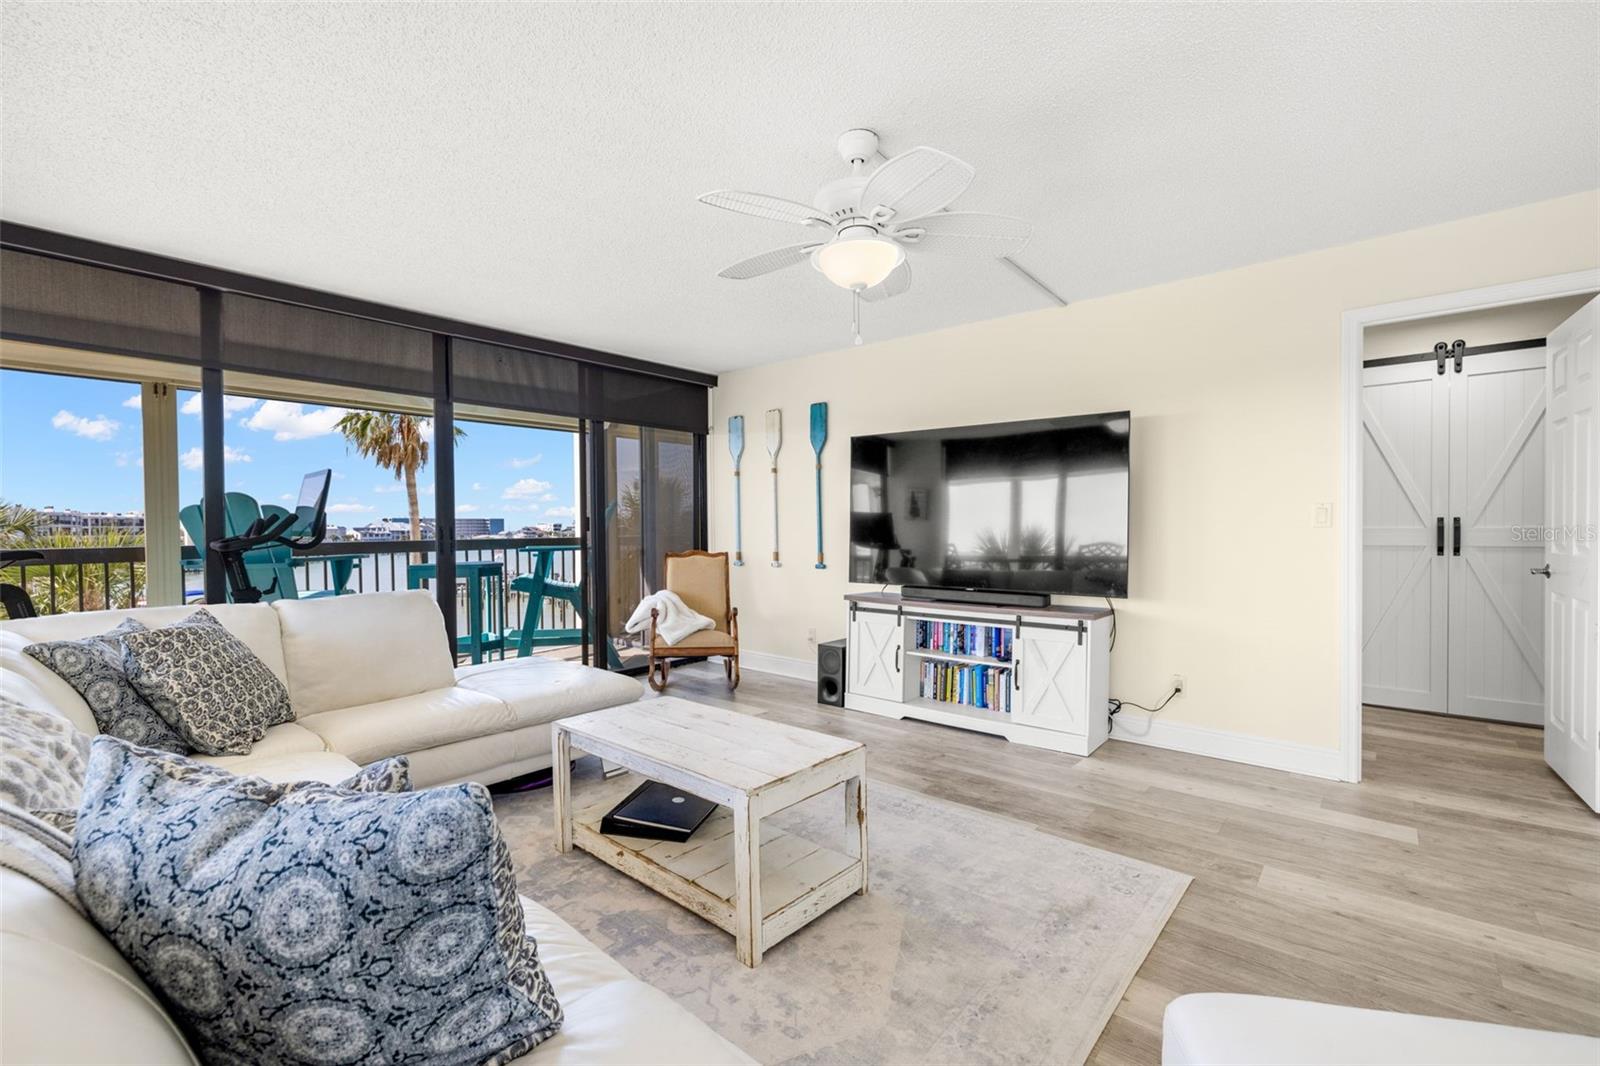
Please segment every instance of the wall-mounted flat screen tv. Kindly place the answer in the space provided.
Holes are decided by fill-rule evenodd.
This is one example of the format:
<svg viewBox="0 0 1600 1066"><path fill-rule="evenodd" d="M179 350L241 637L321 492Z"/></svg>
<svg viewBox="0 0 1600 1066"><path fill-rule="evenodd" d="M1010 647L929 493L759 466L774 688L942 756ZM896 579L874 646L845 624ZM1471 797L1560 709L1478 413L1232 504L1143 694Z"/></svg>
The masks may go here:
<svg viewBox="0 0 1600 1066"><path fill-rule="evenodd" d="M851 580L863 582L1126 597L1128 584L1130 413L1120 412L853 437L851 443Z"/></svg>

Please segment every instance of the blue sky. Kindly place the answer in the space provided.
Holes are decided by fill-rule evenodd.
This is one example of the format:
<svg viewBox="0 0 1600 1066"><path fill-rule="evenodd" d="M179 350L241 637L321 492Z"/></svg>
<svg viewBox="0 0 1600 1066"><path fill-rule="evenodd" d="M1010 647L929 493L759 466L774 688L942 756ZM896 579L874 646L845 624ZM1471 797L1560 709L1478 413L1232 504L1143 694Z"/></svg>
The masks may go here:
<svg viewBox="0 0 1600 1066"><path fill-rule="evenodd" d="M122 511L143 509L141 415L136 384L6 370L0 372L0 497L30 506ZM407 514L403 483L348 449L334 426L342 409L229 396L226 432L228 490L247 492L263 502L280 502L296 493L303 473L324 467L333 468L335 479L330 494L330 524L349 526ZM456 456L458 517L504 518L508 530L531 524L572 523L576 502L574 471L575 434L466 422ZM198 394L183 391L179 397L180 494L184 504L201 498L201 435ZM418 475L422 513L431 517L433 482L431 467Z"/></svg>

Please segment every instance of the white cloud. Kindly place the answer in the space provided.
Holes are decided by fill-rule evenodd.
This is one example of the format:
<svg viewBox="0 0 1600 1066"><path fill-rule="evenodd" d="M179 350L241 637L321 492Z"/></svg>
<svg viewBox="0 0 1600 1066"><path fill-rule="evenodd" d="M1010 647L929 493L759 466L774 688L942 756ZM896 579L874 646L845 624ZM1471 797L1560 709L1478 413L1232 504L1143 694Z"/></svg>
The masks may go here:
<svg viewBox="0 0 1600 1066"><path fill-rule="evenodd" d="M537 454L531 457L521 458L514 458L507 460L505 465L513 469L521 469L532 466L539 463L542 459L542 454Z"/></svg>
<svg viewBox="0 0 1600 1066"><path fill-rule="evenodd" d="M397 493L403 491L403 486L397 482L376 486L371 490L378 494Z"/></svg>
<svg viewBox="0 0 1600 1066"><path fill-rule="evenodd" d="M244 427L257 431L272 432L274 441L304 440L327 435L336 431L338 421L348 412L339 407L315 407L308 410L303 404L269 400L261 403L260 407L243 422Z"/></svg>
<svg viewBox="0 0 1600 1066"><path fill-rule="evenodd" d="M245 397L223 396L224 419L230 419L234 414L243 412L251 409L260 401ZM194 393L179 407L180 413L195 416L202 415L202 396L198 393Z"/></svg>
<svg viewBox="0 0 1600 1066"><path fill-rule="evenodd" d="M180 462L184 469L193 470L199 470L203 468L204 462L204 454L201 448L197 446L190 449L180 456ZM251 456L231 446L224 446L224 464L248 463L253 461Z"/></svg>
<svg viewBox="0 0 1600 1066"><path fill-rule="evenodd" d="M458 514L477 512L480 508L474 504L467 503L458 505L456 509Z"/></svg>
<svg viewBox="0 0 1600 1066"><path fill-rule="evenodd" d="M371 506L350 502L341 502L327 505L325 509L327 513L368 513L374 510Z"/></svg>
<svg viewBox="0 0 1600 1066"><path fill-rule="evenodd" d="M138 410L142 408L142 393L137 393L123 401L122 407Z"/></svg>
<svg viewBox="0 0 1600 1066"><path fill-rule="evenodd" d="M551 483L532 478L526 478L518 481L506 488L502 494L503 499L524 499L538 497L552 488Z"/></svg>
<svg viewBox="0 0 1600 1066"><path fill-rule="evenodd" d="M554 502L557 498L555 494L551 493L545 493L540 498L541 502Z"/></svg>
<svg viewBox="0 0 1600 1066"><path fill-rule="evenodd" d="M471 491L482 491L483 487L481 483L477 482L473 482L471 486Z"/></svg>
<svg viewBox="0 0 1600 1066"><path fill-rule="evenodd" d="M433 423L431 418L426 418L419 421L419 435L426 441L431 442L433 439Z"/></svg>
<svg viewBox="0 0 1600 1066"><path fill-rule="evenodd" d="M115 465L118 467L126 467L133 465L142 468L144 464L142 455L129 452L118 452L115 458Z"/></svg>
<svg viewBox="0 0 1600 1066"><path fill-rule="evenodd" d="M547 509L544 513L546 517L554 518L561 517L573 517L575 514L575 509L570 506L560 506Z"/></svg>
<svg viewBox="0 0 1600 1066"><path fill-rule="evenodd" d="M292 493L284 493L279 496L280 501L293 501L298 498Z"/></svg>
<svg viewBox="0 0 1600 1066"><path fill-rule="evenodd" d="M91 418L76 415L62 408L52 419L52 425L57 428L91 440L102 441L110 440L117 433L121 423L102 414Z"/></svg>

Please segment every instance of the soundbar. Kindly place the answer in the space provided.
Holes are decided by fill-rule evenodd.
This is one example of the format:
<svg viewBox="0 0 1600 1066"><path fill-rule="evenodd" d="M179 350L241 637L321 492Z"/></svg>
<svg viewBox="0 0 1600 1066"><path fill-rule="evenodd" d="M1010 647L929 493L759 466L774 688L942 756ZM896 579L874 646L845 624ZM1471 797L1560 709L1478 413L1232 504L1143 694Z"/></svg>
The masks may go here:
<svg viewBox="0 0 1600 1066"><path fill-rule="evenodd" d="M905 600L931 601L1005 607L1030 608L1049 607L1051 602L1050 593L991 589L908 585L901 588L901 597Z"/></svg>

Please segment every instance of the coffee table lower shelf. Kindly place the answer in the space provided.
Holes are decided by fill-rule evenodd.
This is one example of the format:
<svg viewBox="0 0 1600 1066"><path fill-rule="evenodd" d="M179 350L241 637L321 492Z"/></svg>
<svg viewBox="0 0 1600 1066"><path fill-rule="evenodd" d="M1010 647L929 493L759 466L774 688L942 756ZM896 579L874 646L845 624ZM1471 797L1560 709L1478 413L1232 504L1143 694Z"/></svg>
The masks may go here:
<svg viewBox="0 0 1600 1066"><path fill-rule="evenodd" d="M606 782L603 797L574 812L573 844L729 933L737 934L734 854L734 818L731 809L719 806L689 841L679 843L601 833L602 816L644 780L632 773ZM761 822L760 827L760 951L768 949L865 885L862 860Z"/></svg>

